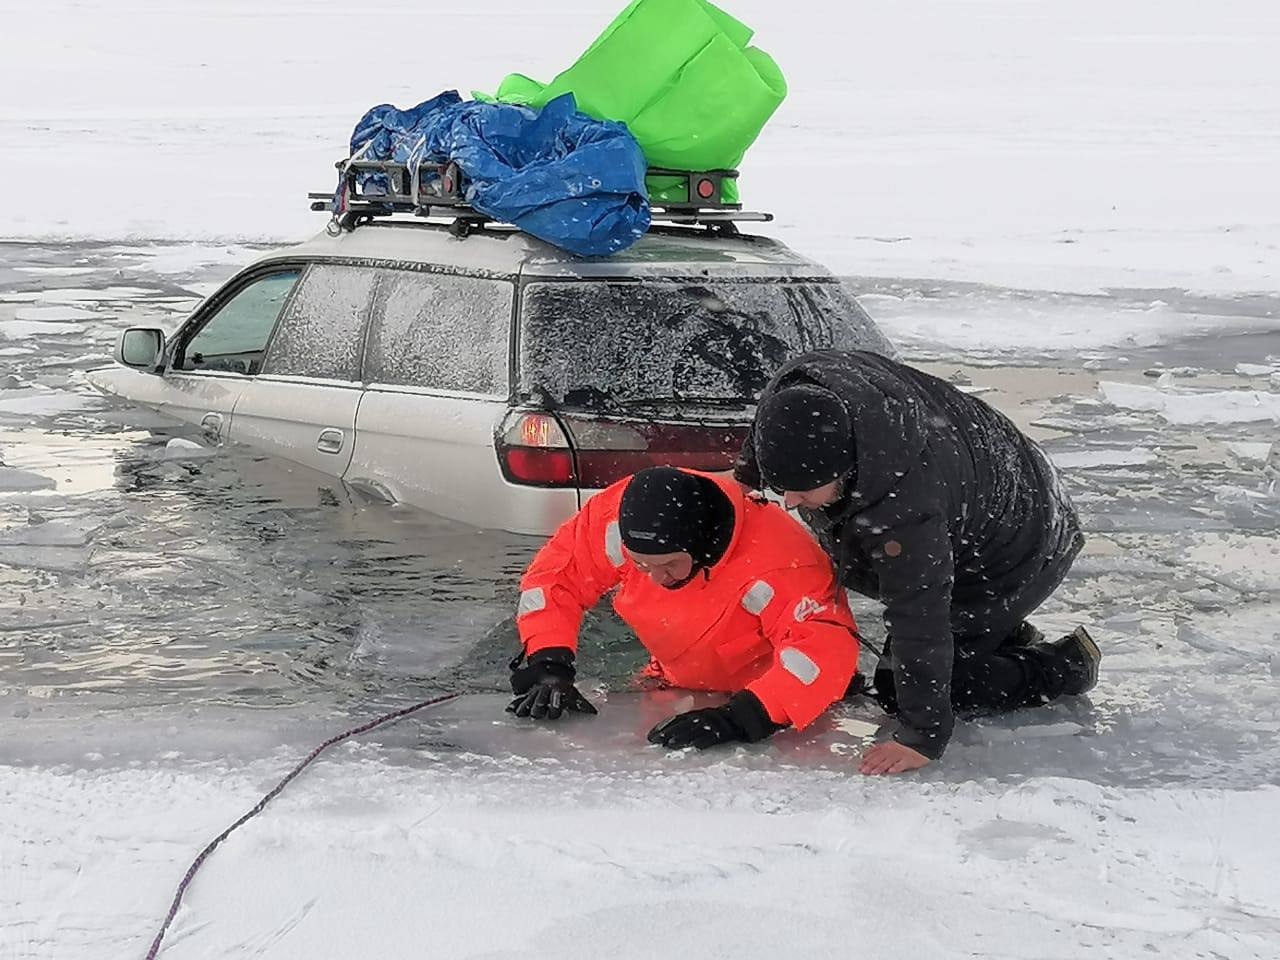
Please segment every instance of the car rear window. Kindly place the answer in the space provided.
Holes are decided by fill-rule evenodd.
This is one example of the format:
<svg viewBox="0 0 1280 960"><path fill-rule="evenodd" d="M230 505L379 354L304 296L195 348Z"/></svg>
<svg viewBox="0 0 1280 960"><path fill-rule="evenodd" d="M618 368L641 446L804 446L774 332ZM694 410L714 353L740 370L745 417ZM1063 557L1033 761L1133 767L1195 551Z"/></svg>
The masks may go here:
<svg viewBox="0 0 1280 960"><path fill-rule="evenodd" d="M708 282L654 281L550 281L530 283L523 292L519 358L519 385L523 396L545 396L557 403L586 406L651 399L692 400L752 400L786 359L809 350L828 348L887 350L887 344L848 291L837 281L786 281L762 279Z"/></svg>

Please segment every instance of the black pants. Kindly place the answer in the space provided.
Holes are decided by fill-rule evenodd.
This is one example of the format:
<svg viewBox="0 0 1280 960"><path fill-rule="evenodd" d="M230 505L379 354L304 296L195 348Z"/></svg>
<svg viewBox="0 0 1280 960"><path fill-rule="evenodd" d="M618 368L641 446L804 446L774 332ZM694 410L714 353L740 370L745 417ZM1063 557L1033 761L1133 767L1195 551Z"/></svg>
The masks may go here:
<svg viewBox="0 0 1280 960"><path fill-rule="evenodd" d="M1026 582L1011 596L965 604L952 604L952 630L955 654L951 682L951 700L954 709L968 713L1002 712L1045 702L1061 695L1064 676L1046 650L1029 646L1040 637L1025 621L1060 585L1084 542L1081 536L1067 555ZM891 638L886 641L885 655L875 671L872 695L888 713L898 712L893 686Z"/></svg>

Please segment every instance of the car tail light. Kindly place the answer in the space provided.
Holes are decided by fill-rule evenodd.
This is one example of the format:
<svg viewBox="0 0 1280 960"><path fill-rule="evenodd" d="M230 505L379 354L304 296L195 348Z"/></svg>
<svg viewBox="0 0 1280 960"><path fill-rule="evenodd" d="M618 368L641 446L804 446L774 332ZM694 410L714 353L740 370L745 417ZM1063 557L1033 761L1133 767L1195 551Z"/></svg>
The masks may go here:
<svg viewBox="0 0 1280 960"><path fill-rule="evenodd" d="M509 482L525 486L602 488L650 466L671 466L714 472L729 471L742 446L749 426L745 423L717 424L610 419L577 414L513 411L499 429L496 448L503 473Z"/></svg>
<svg viewBox="0 0 1280 960"><path fill-rule="evenodd" d="M561 419L573 447L579 486L588 489L603 488L642 469L654 466L673 466L716 472L730 469L745 439L747 423L717 425L697 423L613 420L563 414Z"/></svg>
<svg viewBox="0 0 1280 960"><path fill-rule="evenodd" d="M549 487L578 487L574 468L573 453L563 430L552 413L513 411L499 428L496 445L500 465L505 478L511 483L528 486Z"/></svg>

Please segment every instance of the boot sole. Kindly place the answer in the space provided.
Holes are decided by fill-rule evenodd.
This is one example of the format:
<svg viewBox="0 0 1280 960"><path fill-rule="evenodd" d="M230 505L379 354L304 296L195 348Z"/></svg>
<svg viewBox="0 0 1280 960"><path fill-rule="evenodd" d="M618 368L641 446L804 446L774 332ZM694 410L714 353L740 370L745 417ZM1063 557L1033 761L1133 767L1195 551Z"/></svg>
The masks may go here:
<svg viewBox="0 0 1280 960"><path fill-rule="evenodd" d="M1089 692L1097 684L1101 655L1100 649L1085 627L1079 625L1070 636L1076 640L1086 657L1090 665L1088 685L1079 693Z"/></svg>

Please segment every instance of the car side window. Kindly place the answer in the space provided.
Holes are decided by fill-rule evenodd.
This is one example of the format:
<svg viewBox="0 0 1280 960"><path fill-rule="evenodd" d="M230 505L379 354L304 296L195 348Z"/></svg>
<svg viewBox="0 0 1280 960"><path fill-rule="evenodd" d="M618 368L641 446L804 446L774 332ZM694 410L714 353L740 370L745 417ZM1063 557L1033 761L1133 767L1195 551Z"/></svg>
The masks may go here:
<svg viewBox="0 0 1280 960"><path fill-rule="evenodd" d="M366 382L505 396L508 390L509 334L515 291L514 283L506 280L405 270L384 270L376 294L364 373Z"/></svg>
<svg viewBox="0 0 1280 960"><path fill-rule="evenodd" d="M378 274L375 269L334 264L313 264L307 270L290 299L269 347L262 369L263 374L354 381L359 379L359 367L366 320Z"/></svg>
<svg viewBox="0 0 1280 960"><path fill-rule="evenodd" d="M257 278L241 289L219 308L184 345L179 356L175 358L175 369L187 371L215 371L254 375L260 371L264 352L285 302L300 276L301 270L291 269Z"/></svg>

